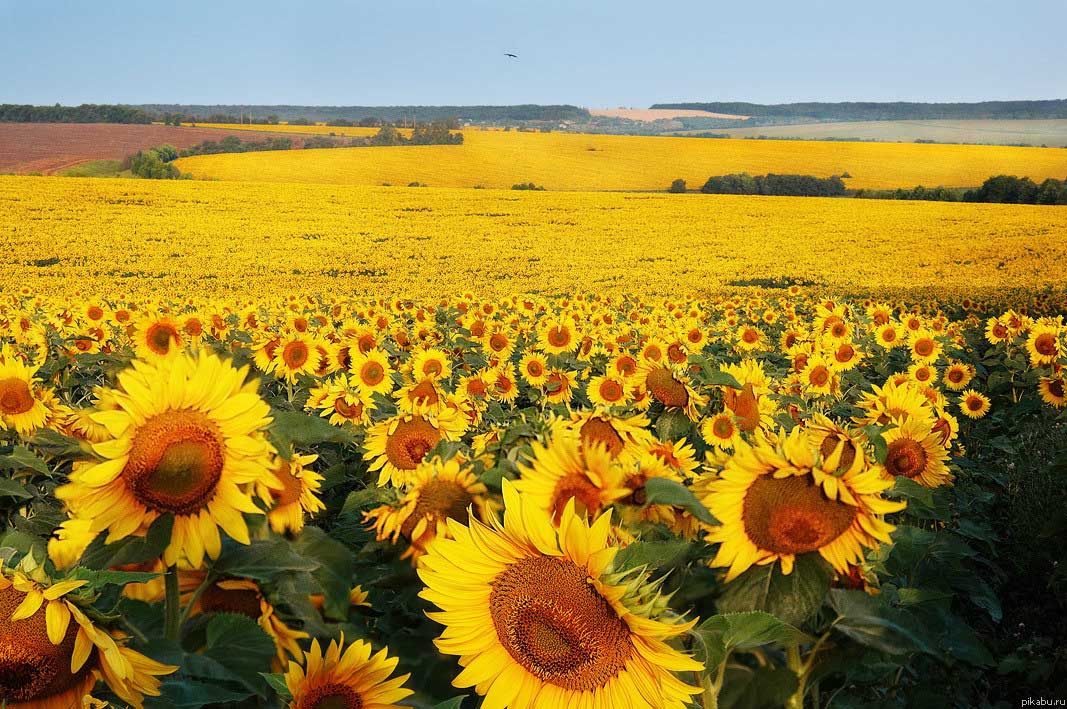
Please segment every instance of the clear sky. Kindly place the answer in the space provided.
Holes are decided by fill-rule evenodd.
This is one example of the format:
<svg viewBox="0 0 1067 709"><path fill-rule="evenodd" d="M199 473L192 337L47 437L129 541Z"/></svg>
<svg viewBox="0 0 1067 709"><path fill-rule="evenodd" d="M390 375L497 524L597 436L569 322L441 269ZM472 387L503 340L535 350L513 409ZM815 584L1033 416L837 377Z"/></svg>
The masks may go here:
<svg viewBox="0 0 1067 709"><path fill-rule="evenodd" d="M725 100L764 102L868 100L965 101L1067 97L1067 0L895 0L873 4L863 0L699 1L573 1L544 0L355 2L345 0L232 2L228 0L0 0L0 102L77 104L82 102L354 105L568 103L589 107L645 107L655 102Z"/></svg>

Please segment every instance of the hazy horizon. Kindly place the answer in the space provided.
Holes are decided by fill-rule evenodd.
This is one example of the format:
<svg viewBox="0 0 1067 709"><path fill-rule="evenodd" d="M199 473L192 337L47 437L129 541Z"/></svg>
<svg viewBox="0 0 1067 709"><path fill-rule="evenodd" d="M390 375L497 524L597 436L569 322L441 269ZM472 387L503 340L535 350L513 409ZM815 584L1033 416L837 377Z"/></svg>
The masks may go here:
<svg viewBox="0 0 1067 709"><path fill-rule="evenodd" d="M444 6L422 0L395 6L327 0L311 10L271 0L248 7L197 1L148 7L124 0L102 6L59 0L29 4L0 0L0 59L17 70L0 85L0 103L65 104L86 103L327 106L569 104L591 108L644 107L663 102L743 101L756 103L833 102L967 102L1053 99L1067 97L1067 85L1057 73L1040 69L1062 65L1067 56L1059 28L1067 25L1067 3L1044 0L1008 14L993 2L898 2L894 8L867 9L836 0L798 6L777 1L751 6L655 8L632 2L590 3L577 7L555 0L531 8L480 1Z"/></svg>

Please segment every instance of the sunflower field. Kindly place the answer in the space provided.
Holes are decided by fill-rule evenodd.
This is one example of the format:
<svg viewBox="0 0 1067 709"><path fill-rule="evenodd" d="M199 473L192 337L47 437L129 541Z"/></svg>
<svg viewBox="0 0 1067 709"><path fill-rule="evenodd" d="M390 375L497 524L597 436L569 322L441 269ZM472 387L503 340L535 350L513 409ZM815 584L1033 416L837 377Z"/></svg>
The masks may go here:
<svg viewBox="0 0 1067 709"><path fill-rule="evenodd" d="M1006 597L1016 583L996 548L1013 532L999 507L1007 496L1063 476L1067 461L1050 458L1065 430L1067 338L1062 295L1035 293L1015 310L972 300L950 307L892 299L826 297L794 287L693 297L478 295L472 292L431 299L295 295L273 298L58 293L11 287L0 301L0 557L0 696L8 707L127 706L456 707L764 707L974 705L998 682L1047 683L1056 671L1056 650L1041 645L1008 651L998 644ZM1031 603L1040 612L1063 610L1063 566L1042 556L1048 595ZM1063 509L1052 504L1028 543L1048 549L1064 530Z"/></svg>

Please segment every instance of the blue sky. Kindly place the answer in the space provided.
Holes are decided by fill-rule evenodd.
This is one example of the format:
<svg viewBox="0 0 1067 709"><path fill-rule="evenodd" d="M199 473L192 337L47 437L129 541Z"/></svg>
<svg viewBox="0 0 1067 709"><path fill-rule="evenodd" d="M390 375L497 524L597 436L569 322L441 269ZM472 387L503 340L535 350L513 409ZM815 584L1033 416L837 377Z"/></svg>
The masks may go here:
<svg viewBox="0 0 1067 709"><path fill-rule="evenodd" d="M875 4L862 1L704 2L559 2L555 0L482 2L388 2L173 0L108 1L0 0L0 102L77 104L82 102L311 104L332 105L568 103L590 107L643 106L663 101L738 100L761 102L868 100L968 101L1000 99L1067 98L1067 1L1016 2L976 0L896 0Z"/></svg>

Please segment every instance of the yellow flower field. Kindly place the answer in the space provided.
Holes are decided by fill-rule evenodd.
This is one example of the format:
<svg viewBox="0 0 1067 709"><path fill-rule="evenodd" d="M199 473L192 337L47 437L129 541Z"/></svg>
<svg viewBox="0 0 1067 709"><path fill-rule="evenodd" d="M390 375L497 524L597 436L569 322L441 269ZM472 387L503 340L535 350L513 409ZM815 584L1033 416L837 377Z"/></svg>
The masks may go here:
<svg viewBox="0 0 1067 709"><path fill-rule="evenodd" d="M866 293L952 301L1016 288L1028 295L1063 283L1060 265L1067 257L1067 210L1041 206L659 194L523 192L106 179L60 179L0 176L0 287L8 293L27 285L38 291L107 294L361 294L432 298L468 291L487 294L587 292L673 296L710 294L741 285L774 285L767 279L784 279L841 294Z"/></svg>
<svg viewBox="0 0 1067 709"><path fill-rule="evenodd" d="M353 137L371 136L378 132L378 128L370 127L345 127L318 125L307 126L283 124L269 125L247 124L190 123L184 125L202 128L212 128L232 130L241 130L257 132L288 133L315 135L331 135Z"/></svg>
<svg viewBox="0 0 1067 709"><path fill-rule="evenodd" d="M972 187L997 174L1028 176L1035 180L1067 177L1067 149L992 146L710 139L464 130L462 146L414 146L251 153L199 156L179 160L177 167L198 177L232 180L367 185L423 183L431 186L504 188L531 181L550 190L665 190L675 178L685 179L691 188L702 186L709 176L739 172L805 174L823 177L848 173L847 185L852 188L877 189L922 186ZM251 129L365 135L366 130L319 126L247 126Z"/></svg>

